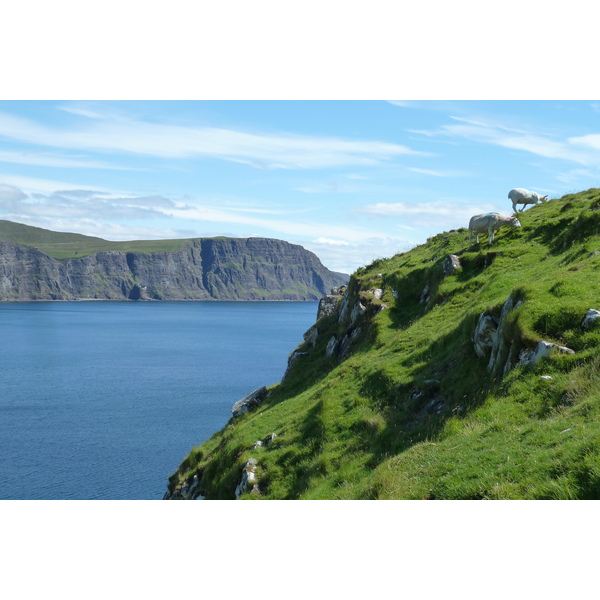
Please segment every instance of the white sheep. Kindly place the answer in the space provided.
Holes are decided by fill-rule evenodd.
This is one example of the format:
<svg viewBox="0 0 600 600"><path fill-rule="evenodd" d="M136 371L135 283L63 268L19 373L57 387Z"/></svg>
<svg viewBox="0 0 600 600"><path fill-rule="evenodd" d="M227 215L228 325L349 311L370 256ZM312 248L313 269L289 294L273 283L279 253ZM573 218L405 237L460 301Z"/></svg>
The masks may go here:
<svg viewBox="0 0 600 600"><path fill-rule="evenodd" d="M531 204L535 205L539 202L544 202L548 199L547 195L542 196L536 192L529 191L523 188L515 188L509 191L508 197L512 202L513 208L513 212L516 212L516 208L518 204L524 205L520 212L524 211L525 205Z"/></svg>
<svg viewBox="0 0 600 600"><path fill-rule="evenodd" d="M476 243L479 243L479 233L483 233L488 232L489 244L491 245L494 239L494 231L505 225L509 225L516 228L522 227L517 218L513 217L507 217L503 216L498 213L488 213L486 214L476 215L471 218L469 224L469 246L471 246L472 232L475 232L476 236Z"/></svg>

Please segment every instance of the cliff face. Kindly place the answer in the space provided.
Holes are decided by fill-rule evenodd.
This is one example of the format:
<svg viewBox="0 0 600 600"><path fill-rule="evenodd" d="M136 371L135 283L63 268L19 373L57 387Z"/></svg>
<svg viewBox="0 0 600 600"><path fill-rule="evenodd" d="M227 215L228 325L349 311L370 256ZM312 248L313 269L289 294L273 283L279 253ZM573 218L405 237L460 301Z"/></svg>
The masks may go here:
<svg viewBox="0 0 600 600"><path fill-rule="evenodd" d="M179 251L149 253L99 252L80 258L58 259L50 257L34 247L0 240L0 301L99 299L112 300L317 300L335 286L345 283L347 277L326 269L314 254L297 245L278 240L255 238L242 239L194 239Z"/></svg>

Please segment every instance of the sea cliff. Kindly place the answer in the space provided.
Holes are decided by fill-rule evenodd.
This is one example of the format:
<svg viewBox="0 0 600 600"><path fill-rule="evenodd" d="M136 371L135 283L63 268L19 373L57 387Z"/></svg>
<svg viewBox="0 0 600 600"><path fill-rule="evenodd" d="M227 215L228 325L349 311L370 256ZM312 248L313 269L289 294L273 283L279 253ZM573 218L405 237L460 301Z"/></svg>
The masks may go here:
<svg viewBox="0 0 600 600"><path fill-rule="evenodd" d="M200 238L187 240L181 249L162 252L138 252L100 251L79 257L61 259L52 257L34 246L10 241L0 241L0 301L63 300L282 300L310 301L319 300L332 286L344 284L348 278L343 274L333 272L323 266L317 256L300 246L279 240L260 238Z"/></svg>

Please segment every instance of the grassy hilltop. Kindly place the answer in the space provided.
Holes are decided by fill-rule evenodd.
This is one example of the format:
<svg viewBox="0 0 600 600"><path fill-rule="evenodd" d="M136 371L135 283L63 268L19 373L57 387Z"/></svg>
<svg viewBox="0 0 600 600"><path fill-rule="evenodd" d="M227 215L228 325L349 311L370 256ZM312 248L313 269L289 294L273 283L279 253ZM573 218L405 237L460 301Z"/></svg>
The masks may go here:
<svg viewBox="0 0 600 600"><path fill-rule="evenodd" d="M191 239L143 240L139 240L118 242L105 240L101 238L72 233L57 232L41 228L4 220L0 220L0 239L16 243L35 247L47 255L58 259L79 258L87 256L96 252L107 251L147 253L175 251L181 249L192 241Z"/></svg>
<svg viewBox="0 0 600 600"><path fill-rule="evenodd" d="M334 335L339 339L347 327L336 314L318 320L316 342L306 341L296 350L301 353L287 376L256 409L232 419L225 428L190 453L170 479L171 494L198 474L201 492L208 498L232 498L247 459L256 458L259 493L246 492L241 499L600 499L600 325L585 330L581 325L588 309L600 307L600 189L592 189L531 207L519 215L522 229L501 228L492 247L487 246L487 235L480 236L481 244L468 247L466 230L442 233L410 251L360 269L351 277L346 300L351 307L358 300L367 308L346 354L327 356L327 347ZM575 354L556 354L531 366L517 364L505 374L488 371L488 357L478 358L471 339L482 311L498 318L509 296L523 302L508 315L506 328L518 349L527 350L544 340L574 349ZM449 253L459 256L462 267L444 278L441 265ZM273 432L278 436L261 447L253 448L256 440L265 440ZM373 289L383 289L383 298L376 298Z"/></svg>

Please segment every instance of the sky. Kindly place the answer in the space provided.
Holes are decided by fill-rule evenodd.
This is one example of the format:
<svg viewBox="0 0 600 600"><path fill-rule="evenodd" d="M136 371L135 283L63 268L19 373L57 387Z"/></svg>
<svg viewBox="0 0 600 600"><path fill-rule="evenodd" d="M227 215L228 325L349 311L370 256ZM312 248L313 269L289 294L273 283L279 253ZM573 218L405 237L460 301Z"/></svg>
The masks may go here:
<svg viewBox="0 0 600 600"><path fill-rule="evenodd" d="M37 100L0 100L0 218L50 229L121 240L225 236L275 238L298 244L315 253L328 269L349 273L375 260L402 252L443 231L466 226L471 215L494 211L510 216L512 208L507 196L512 187L522 187L555 197L600 185L600 101L582 100L116 100Z"/></svg>

